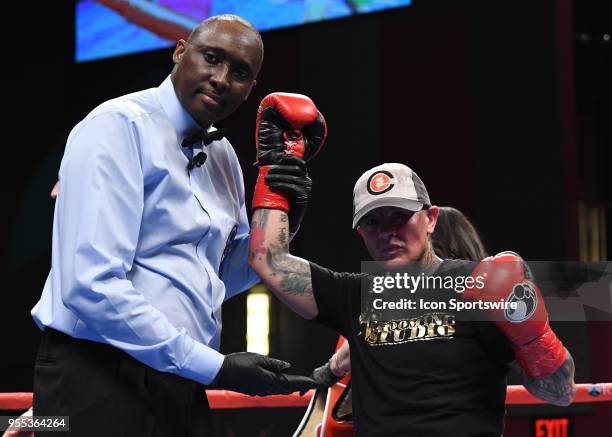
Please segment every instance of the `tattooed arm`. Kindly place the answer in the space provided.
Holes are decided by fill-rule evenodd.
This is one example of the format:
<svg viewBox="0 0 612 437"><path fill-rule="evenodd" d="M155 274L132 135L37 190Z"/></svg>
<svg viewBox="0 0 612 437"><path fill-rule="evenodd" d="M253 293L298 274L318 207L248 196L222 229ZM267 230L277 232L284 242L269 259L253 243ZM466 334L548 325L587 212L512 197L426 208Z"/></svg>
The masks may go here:
<svg viewBox="0 0 612 437"><path fill-rule="evenodd" d="M549 376L536 378L527 376L515 360L510 366L521 375L523 384L528 391L536 397L555 405L562 406L566 406L572 403L576 390L574 382L574 375L575 367L573 358L567 350L566 358L561 367Z"/></svg>
<svg viewBox="0 0 612 437"><path fill-rule="evenodd" d="M294 256L289 253L289 243L288 220L287 214L280 210L272 209L256 209L253 213L249 254L249 264L259 275L268 288L285 304L304 318L313 319L319 312L313 295L310 268L308 261Z"/></svg>

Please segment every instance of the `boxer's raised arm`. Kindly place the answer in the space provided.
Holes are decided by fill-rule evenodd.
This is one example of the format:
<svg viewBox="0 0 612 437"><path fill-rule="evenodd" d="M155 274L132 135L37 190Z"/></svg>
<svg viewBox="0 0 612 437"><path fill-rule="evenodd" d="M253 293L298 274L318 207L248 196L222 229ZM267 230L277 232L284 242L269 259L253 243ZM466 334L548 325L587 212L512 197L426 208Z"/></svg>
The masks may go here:
<svg viewBox="0 0 612 437"><path fill-rule="evenodd" d="M307 203L311 184L305 166L306 161L316 155L325 141L327 130L324 118L309 97L297 94L274 93L265 97L260 104L256 125L257 161L259 172L253 198L253 213L249 254L249 263L272 292L283 302L301 316L311 319L319 313L313 293L309 262L289 254L289 225L296 231Z"/></svg>
<svg viewBox="0 0 612 437"><path fill-rule="evenodd" d="M310 267L308 261L294 256L289 253L289 242L288 219L287 214L281 210L265 209L258 209L253 212L249 256L249 264L260 276L265 285L284 303L294 311L305 318L312 319L319 313L313 294Z"/></svg>

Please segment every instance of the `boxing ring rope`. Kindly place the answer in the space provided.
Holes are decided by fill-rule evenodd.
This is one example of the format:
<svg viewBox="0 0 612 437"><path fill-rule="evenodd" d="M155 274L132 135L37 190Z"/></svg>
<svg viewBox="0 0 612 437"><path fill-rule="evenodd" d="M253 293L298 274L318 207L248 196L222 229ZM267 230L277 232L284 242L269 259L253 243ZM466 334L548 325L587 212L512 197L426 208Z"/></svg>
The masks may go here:
<svg viewBox="0 0 612 437"><path fill-rule="evenodd" d="M211 409L261 408L296 407L307 407L315 391L311 390L302 397L297 392L290 395L274 395L262 397L254 397L226 390L206 390L207 395ZM601 383L599 384L576 384L577 392L573 403L608 402L612 401L612 383ZM0 410L28 410L32 404L32 393L22 392L24 393L0 393ZM532 396L523 386L517 385L507 386L506 405L525 405L542 404L547 403Z"/></svg>

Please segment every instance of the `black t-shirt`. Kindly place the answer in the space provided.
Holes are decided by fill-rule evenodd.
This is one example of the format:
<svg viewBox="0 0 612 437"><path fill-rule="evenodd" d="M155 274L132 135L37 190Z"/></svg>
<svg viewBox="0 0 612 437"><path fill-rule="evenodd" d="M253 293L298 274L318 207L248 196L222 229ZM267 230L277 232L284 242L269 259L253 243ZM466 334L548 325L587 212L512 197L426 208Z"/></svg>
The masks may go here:
<svg viewBox="0 0 612 437"><path fill-rule="evenodd" d="M508 365L514 358L509 342L495 326L487 322L464 321L452 311L411 311L406 320L360 320L362 281L368 281L370 277L364 274L338 273L311 263L313 290L319 311L315 321L334 329L348 340L351 352L353 415L358 436L459 436L498 436L502 435ZM469 276L475 263L457 260L444 260L434 274Z"/></svg>

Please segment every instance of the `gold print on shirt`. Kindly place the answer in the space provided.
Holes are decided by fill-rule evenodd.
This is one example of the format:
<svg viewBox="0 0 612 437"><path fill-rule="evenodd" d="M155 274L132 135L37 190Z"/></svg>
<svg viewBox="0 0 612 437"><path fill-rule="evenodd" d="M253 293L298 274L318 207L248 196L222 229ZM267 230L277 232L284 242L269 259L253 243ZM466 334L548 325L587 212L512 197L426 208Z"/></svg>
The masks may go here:
<svg viewBox="0 0 612 437"><path fill-rule="evenodd" d="M365 342L372 346L402 344L408 342L437 339L447 339L452 338L455 331L455 315L440 313L431 313L412 319L405 320L375 321L370 320L363 322L365 325L364 336Z"/></svg>

